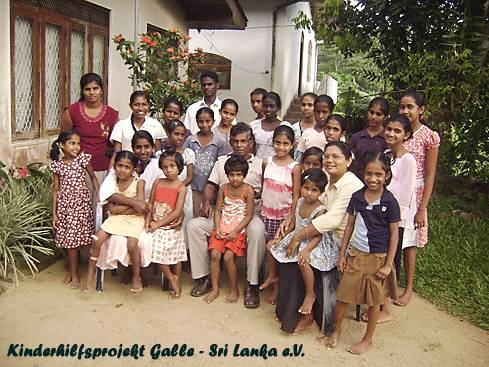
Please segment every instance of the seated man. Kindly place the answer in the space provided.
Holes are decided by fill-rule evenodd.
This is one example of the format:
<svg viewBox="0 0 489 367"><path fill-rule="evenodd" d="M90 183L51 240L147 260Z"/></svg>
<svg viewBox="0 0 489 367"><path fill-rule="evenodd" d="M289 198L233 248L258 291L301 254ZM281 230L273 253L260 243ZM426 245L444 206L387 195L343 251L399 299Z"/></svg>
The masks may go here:
<svg viewBox="0 0 489 367"><path fill-rule="evenodd" d="M255 308L259 306L258 274L266 252L265 227L259 216L260 210L260 200L256 198L260 196L262 177L262 160L255 157L251 153L253 146L253 138L251 128L246 124L241 122L231 128L230 135L230 143L235 153L244 157L249 162L249 170L244 182L252 186L255 192L255 207L253 218L246 228L247 278L248 284L244 292L244 305L248 308ZM190 220L187 227L192 273L192 278L197 281L190 295L197 297L203 296L211 290L210 271L210 263L208 247L208 240L214 227L214 222L212 216L212 203L220 186L229 182L224 169L224 165L229 156L220 156L215 164L204 191L204 197L200 212L202 216Z"/></svg>

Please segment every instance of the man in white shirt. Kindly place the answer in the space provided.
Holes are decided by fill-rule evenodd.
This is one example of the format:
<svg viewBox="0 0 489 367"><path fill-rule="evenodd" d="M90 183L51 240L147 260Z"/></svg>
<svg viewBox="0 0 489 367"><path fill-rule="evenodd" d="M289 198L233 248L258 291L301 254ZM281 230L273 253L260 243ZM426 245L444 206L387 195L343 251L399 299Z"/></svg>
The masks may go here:
<svg viewBox="0 0 489 367"><path fill-rule="evenodd" d="M204 95L203 99L192 104L188 108L185 115L184 124L191 132L193 134L197 133L199 130L196 120L196 114L199 109L203 107L209 107L214 113L214 117L215 121L214 126L218 125L220 121L220 116L219 111L221 107L221 100L218 99L217 94L218 87L219 87L217 74L213 71L205 71L200 75L201 88Z"/></svg>

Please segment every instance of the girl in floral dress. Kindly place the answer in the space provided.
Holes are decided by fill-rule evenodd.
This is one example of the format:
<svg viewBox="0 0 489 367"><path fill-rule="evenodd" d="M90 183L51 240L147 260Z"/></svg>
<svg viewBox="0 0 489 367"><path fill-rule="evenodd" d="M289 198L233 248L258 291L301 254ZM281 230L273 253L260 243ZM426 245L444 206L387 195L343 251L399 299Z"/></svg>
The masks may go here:
<svg viewBox="0 0 489 367"><path fill-rule="evenodd" d="M52 146L50 153L51 162L50 167L53 173L53 196L52 223L55 230L55 243L57 247L66 248L69 258L71 275L64 283L70 283L72 288L79 288L80 282L78 267L78 251L81 246L90 245L94 227L90 193L85 178L87 172L98 197L99 185L91 164L91 155L80 151L80 136L73 130L62 131ZM62 159L59 157L63 153Z"/></svg>
<svg viewBox="0 0 489 367"><path fill-rule="evenodd" d="M422 123L423 115L425 111L425 97L421 92L415 90L407 92L400 98L399 113L407 117L410 121L413 133L411 138L404 143L405 149L415 157L416 161L416 197L417 211L415 217L415 224L418 233L417 246L421 248L425 246L428 240L428 222L427 207L431 197L435 180L436 169L440 140L438 134ZM406 288L404 292L394 303L399 306L404 306L408 304L412 295L415 271L416 253L416 247L409 247L404 254L405 270L407 275L406 280Z"/></svg>

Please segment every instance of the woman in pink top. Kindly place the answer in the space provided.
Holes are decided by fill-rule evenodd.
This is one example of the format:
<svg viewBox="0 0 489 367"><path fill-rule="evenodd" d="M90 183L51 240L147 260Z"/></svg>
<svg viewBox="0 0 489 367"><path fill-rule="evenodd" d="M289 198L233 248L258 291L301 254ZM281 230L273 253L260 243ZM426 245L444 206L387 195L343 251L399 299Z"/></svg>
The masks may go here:
<svg viewBox="0 0 489 367"><path fill-rule="evenodd" d="M92 162L94 170L99 182L102 182L109 165L109 159L106 155L108 148L109 138L113 127L118 120L118 111L102 103L103 91L103 83L101 78L98 74L92 73L87 73L81 77L80 81L81 93L80 100L67 108L62 115L62 121L61 130L67 130L72 129L78 133L80 137L81 150L92 155Z"/></svg>
<svg viewBox="0 0 489 367"><path fill-rule="evenodd" d="M416 161L416 195L417 211L415 217L415 224L418 230L417 247L424 247L428 239L428 222L427 207L432 194L435 178L440 139L437 133L433 131L421 122L425 111L425 97L421 92L414 90L406 93L400 98L399 112L409 119L412 127L413 133L412 139L407 140L404 145L407 151L415 157ZM416 256L416 251L406 253L405 264L406 262L406 272L414 277ZM395 305L404 306L408 304L412 295L412 285L407 282L405 292L395 301Z"/></svg>

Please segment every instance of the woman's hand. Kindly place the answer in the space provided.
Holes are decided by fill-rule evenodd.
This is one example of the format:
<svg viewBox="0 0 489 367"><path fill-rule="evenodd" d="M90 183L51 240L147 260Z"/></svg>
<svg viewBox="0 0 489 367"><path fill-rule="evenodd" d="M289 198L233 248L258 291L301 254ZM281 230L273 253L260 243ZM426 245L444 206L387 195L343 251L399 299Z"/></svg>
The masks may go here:
<svg viewBox="0 0 489 367"><path fill-rule="evenodd" d="M417 212L414 219L416 228L421 228L425 226L426 226L427 210L426 208L420 207Z"/></svg>
<svg viewBox="0 0 489 367"><path fill-rule="evenodd" d="M337 264L337 268L342 274L345 271L346 267L346 257L344 255L340 254L338 258Z"/></svg>
<svg viewBox="0 0 489 367"><path fill-rule="evenodd" d="M297 237L293 236L286 250L286 257L290 258L291 257L295 254L298 246L299 246L299 241L295 238Z"/></svg>
<svg viewBox="0 0 489 367"><path fill-rule="evenodd" d="M386 279L392 270L392 266L390 265L386 264L383 266L377 271L376 276L381 279Z"/></svg>
<svg viewBox="0 0 489 367"><path fill-rule="evenodd" d="M299 253L298 263L300 266L304 266L309 264L310 262L310 250L309 250L306 248Z"/></svg>

